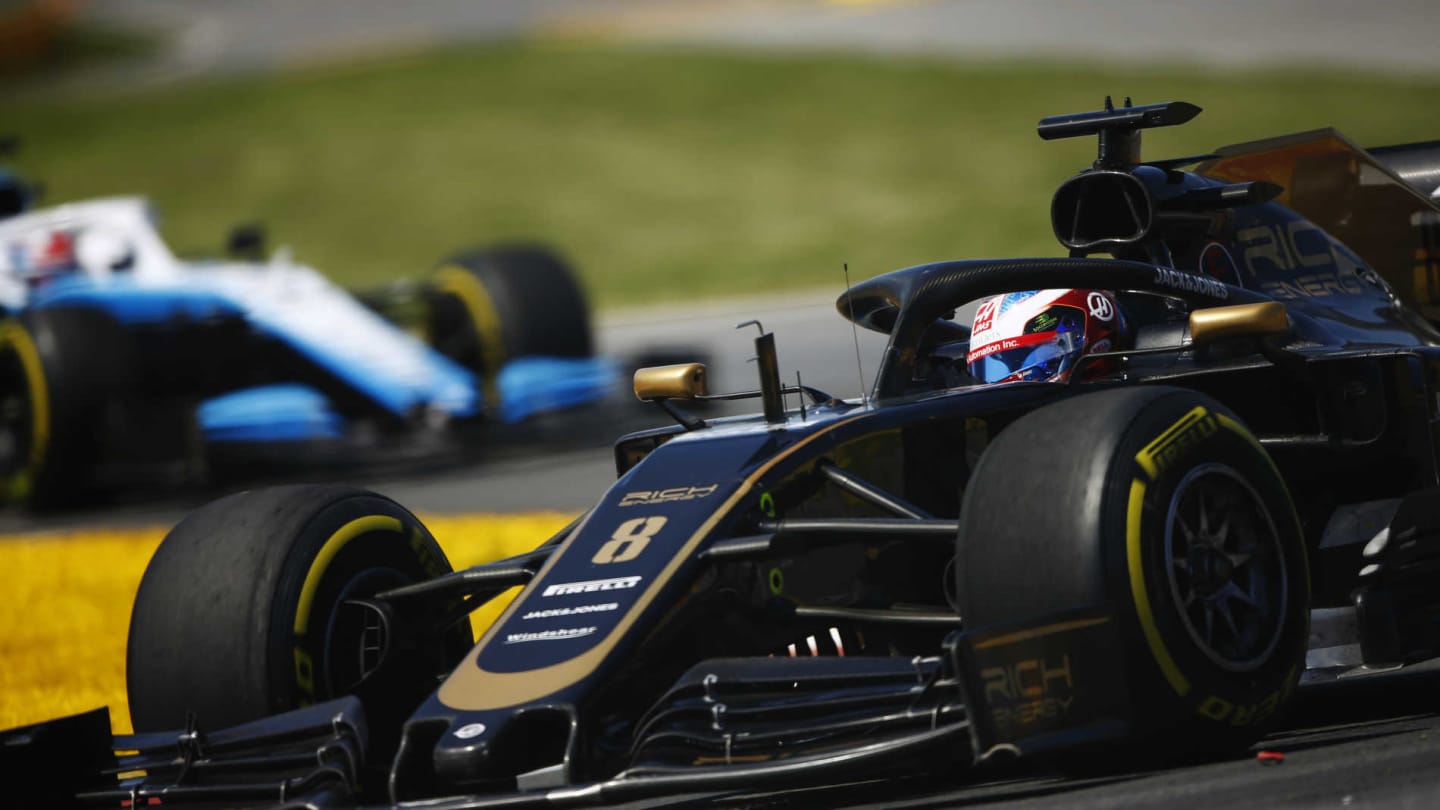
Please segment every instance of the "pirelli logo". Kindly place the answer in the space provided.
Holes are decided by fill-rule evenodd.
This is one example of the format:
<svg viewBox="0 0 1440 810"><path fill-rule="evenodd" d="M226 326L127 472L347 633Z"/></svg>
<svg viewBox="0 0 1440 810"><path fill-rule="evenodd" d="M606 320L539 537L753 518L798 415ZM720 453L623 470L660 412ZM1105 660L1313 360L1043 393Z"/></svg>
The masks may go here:
<svg viewBox="0 0 1440 810"><path fill-rule="evenodd" d="M615 590L633 589L640 583L642 576L627 576L607 579L559 583L546 587L541 595L545 597L561 596Z"/></svg>
<svg viewBox="0 0 1440 810"><path fill-rule="evenodd" d="M1196 406L1140 451L1135 458L1152 482L1178 457L1214 434L1221 426L1218 416L1202 406Z"/></svg>

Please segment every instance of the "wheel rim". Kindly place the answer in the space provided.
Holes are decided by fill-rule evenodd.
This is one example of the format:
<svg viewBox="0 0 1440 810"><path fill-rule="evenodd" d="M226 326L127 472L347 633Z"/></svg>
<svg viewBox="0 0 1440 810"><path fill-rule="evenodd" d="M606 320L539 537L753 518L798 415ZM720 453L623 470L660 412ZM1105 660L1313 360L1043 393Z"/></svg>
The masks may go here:
<svg viewBox="0 0 1440 810"><path fill-rule="evenodd" d="M1229 671L1251 671L1264 665L1280 641L1288 605L1289 587L1284 549L1268 508L1252 487L1233 469L1223 464L1206 464L1189 471L1180 481L1168 505L1165 527L1165 565L1170 588L1183 624L1197 647L1214 663Z"/></svg>
<svg viewBox="0 0 1440 810"><path fill-rule="evenodd" d="M376 629L371 611L346 602L368 598L381 591L411 583L413 579L393 568L370 568L356 573L339 591L324 634L322 663L324 684L332 696L348 692L378 667L382 657L377 647ZM378 642L382 647L388 642L381 637Z"/></svg>

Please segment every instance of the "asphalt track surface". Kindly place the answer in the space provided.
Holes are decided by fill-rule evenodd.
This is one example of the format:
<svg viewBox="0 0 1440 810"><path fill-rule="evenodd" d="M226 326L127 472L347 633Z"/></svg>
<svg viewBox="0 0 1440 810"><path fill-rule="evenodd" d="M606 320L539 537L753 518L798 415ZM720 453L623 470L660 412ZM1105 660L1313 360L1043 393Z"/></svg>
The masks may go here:
<svg viewBox="0 0 1440 810"><path fill-rule="evenodd" d="M781 0L765 3L742 0L432 0L398 3L387 0L111 0L89 4L87 13L165 28L179 34L170 53L121 80L146 81L272 68L366 53L517 35L575 35L787 49L810 48L933 53L962 58L1030 57L1192 64L1204 69L1316 65L1431 76L1440 65L1440 16L1432 0L1256 0L1252 2L1120 0ZM799 793L677 798L645 803L700 807L1017 808L1440 807L1440 674L1420 670L1306 687L1283 728L1256 748L1284 752L1283 765L1261 765L1253 752L1226 761L1151 767L1119 753L1076 774L1036 764L1014 771L956 769L954 776L847 784ZM603 324L599 339L604 350L622 354L659 336L710 355L715 389L752 388L748 330L735 331L737 322L755 317L777 334L782 371L843 397L861 390L850 330L830 307L841 284L834 289L775 300L709 305L703 311L663 310L614 316ZM614 480L610 449L599 428L632 423L633 410L619 419L601 418L585 442L561 430L540 438L547 452L499 451L472 464L379 473L358 471L351 480L379 490L420 512L584 509ZM124 502L69 515L40 518L0 511L0 534L115 525L167 524L213 493L186 490L164 499ZM865 373L872 373L878 338L862 334Z"/></svg>
<svg viewBox="0 0 1440 810"><path fill-rule="evenodd" d="M373 53L512 37L582 37L768 48L920 53L965 59L1022 58L1095 61L1132 65L1158 62L1191 65L1208 70L1290 66L1432 75L1440 63L1440 21L1433 0L1142 0L633 0L245 0L108 0L89 4L83 12L98 19L158 29L174 34L173 47L149 66L113 78L123 81L159 80L291 66Z"/></svg>

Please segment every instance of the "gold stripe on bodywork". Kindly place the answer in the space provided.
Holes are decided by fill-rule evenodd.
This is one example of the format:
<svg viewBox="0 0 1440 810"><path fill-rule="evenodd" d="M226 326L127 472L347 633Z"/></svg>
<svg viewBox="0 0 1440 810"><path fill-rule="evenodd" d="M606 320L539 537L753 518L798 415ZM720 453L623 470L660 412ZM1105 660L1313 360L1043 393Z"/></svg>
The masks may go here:
<svg viewBox="0 0 1440 810"><path fill-rule="evenodd" d="M971 646L975 651L1009 645L1050 635L1090 627L1109 622L1109 617L1093 618L1067 621L1044 626L1015 632L982 640Z"/></svg>
<svg viewBox="0 0 1440 810"><path fill-rule="evenodd" d="M543 698L577 682L593 672L630 629L684 562L690 559L696 548L714 528L752 489L757 481L782 461L810 443L860 418L861 414L840 421L818 431L780 452L745 479L733 494L706 519L677 552L612 631L594 647L571 659L542 668L512 673L500 673L484 670L476 663L480 654L496 636L524 600L516 598L439 689L437 695L441 703L457 710L474 711L504 708ZM583 523L566 539L561 547L547 562L532 582L541 582L584 529Z"/></svg>

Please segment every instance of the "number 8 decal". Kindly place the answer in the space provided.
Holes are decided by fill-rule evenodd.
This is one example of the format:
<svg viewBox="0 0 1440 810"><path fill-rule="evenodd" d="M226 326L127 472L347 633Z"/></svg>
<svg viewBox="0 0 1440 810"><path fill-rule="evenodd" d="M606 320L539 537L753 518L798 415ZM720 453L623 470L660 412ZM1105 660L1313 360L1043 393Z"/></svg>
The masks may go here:
<svg viewBox="0 0 1440 810"><path fill-rule="evenodd" d="M602 545L592 558L592 563L597 564L621 563L635 559L641 554L655 534L659 532L668 520L664 516L655 516L630 519L620 524L612 535L612 539Z"/></svg>

